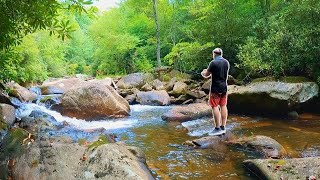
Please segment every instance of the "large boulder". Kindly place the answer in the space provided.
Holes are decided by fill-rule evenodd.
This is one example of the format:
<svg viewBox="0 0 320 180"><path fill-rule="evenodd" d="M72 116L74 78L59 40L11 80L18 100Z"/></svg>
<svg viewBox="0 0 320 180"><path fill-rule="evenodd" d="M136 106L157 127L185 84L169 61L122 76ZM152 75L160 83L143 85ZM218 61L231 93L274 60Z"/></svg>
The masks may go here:
<svg viewBox="0 0 320 180"><path fill-rule="evenodd" d="M140 149L116 143L105 144L100 146L88 149L87 147L79 145L78 143L61 143L55 142L51 143L46 141L40 141L40 143L33 143L28 146L26 151L19 157L15 159L14 165L10 169L11 178L16 179L68 179L72 180L87 179L115 179L113 180L130 179L136 180L145 179L154 179L146 165L144 153Z"/></svg>
<svg viewBox="0 0 320 180"><path fill-rule="evenodd" d="M248 152L252 152L256 155L260 155L262 159L263 158L271 158L278 159L283 158L287 156L287 153L283 146L275 140L269 137L260 135L256 135L258 136L253 136L240 138L227 142L230 144L229 145L242 148Z"/></svg>
<svg viewBox="0 0 320 180"><path fill-rule="evenodd" d="M161 91L157 91L139 92L137 94L136 101L141 104L144 105L161 105L159 106L169 105L170 103L170 97L166 91L164 90L159 90Z"/></svg>
<svg viewBox="0 0 320 180"><path fill-rule="evenodd" d="M319 88L317 84L313 82L293 83L275 82L269 81L271 82L259 82L253 83L247 86L236 86L234 85L228 86L228 105L230 112L237 113L247 114L270 115L282 115L286 116L288 112L294 110L298 109L301 104L306 102L314 98L318 93Z"/></svg>
<svg viewBox="0 0 320 180"><path fill-rule="evenodd" d="M154 79L153 75L149 73L132 73L134 74L130 74L123 77L118 81L116 85L119 87L117 88L123 89L138 88L138 89L142 87L144 84L152 82Z"/></svg>
<svg viewBox="0 0 320 180"><path fill-rule="evenodd" d="M165 89L164 85L159 79L155 79L152 83L153 88L156 90L164 90Z"/></svg>
<svg viewBox="0 0 320 180"><path fill-rule="evenodd" d="M23 102L27 102L35 100L37 97L37 95L29 90L25 88L14 82L10 82L5 85L8 90L9 94L17 98L21 101Z"/></svg>
<svg viewBox="0 0 320 180"><path fill-rule="evenodd" d="M66 78L68 79L63 78L65 79L60 79L48 81L46 81L40 86L42 95L57 94L62 94L72 88L77 85L86 82L82 79L78 78Z"/></svg>
<svg viewBox="0 0 320 180"><path fill-rule="evenodd" d="M162 115L161 118L166 121L175 121L182 122L196 119L207 116L210 116L212 111L211 107L205 103L195 103L193 104L177 106L173 107L170 111Z"/></svg>
<svg viewBox="0 0 320 180"><path fill-rule="evenodd" d="M244 161L244 165L249 171L251 173L259 179L268 179L272 180L281 179L306 179L311 180L311 179L315 180L320 178L320 157L310 157L306 158L302 158L284 159L279 160L271 159L252 159Z"/></svg>
<svg viewBox="0 0 320 180"><path fill-rule="evenodd" d="M128 102L115 91L111 86L94 83L86 82L88 83L79 84L73 88L64 93L61 99L61 103L53 107L57 110L62 114L66 116L73 117L90 120L97 119L105 117L120 117L129 115L130 109Z"/></svg>
<svg viewBox="0 0 320 180"><path fill-rule="evenodd" d="M15 108L13 106L6 104L0 104L0 121L2 121L10 125L13 125L15 121Z"/></svg>

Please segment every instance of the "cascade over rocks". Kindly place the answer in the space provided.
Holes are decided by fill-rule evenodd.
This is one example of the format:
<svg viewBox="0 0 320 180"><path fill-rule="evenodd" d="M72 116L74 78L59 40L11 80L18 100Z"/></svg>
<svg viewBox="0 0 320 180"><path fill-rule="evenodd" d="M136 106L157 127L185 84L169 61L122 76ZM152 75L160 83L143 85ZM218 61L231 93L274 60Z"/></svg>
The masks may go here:
<svg viewBox="0 0 320 180"><path fill-rule="evenodd" d="M142 92L142 91L137 93L136 101L141 104L144 105L158 105L162 106L169 105L170 103L170 97L166 91L165 90L161 90L159 91L154 91Z"/></svg>
<svg viewBox="0 0 320 180"><path fill-rule="evenodd" d="M253 83L247 86L236 86L234 85L228 86L228 105L230 112L237 113L246 114L271 115L281 115L286 116L289 111L295 110L300 108L301 104L306 102L312 99L318 95L319 88L317 84L313 82L292 83L276 82L271 82L261 82Z"/></svg>
<svg viewBox="0 0 320 180"><path fill-rule="evenodd" d="M17 83L13 82L8 82L10 83L5 84L6 88L9 89L9 95L11 95L17 98L21 101L23 102L27 102L32 101L36 99L37 95L31 91L21 86Z"/></svg>
<svg viewBox="0 0 320 180"><path fill-rule="evenodd" d="M161 118L166 121L177 121L182 122L192 120L203 117L212 115L211 111L212 111L211 107L205 103L195 103L193 104L177 106L173 107L170 111L162 115Z"/></svg>
<svg viewBox="0 0 320 180"><path fill-rule="evenodd" d="M132 73L134 74L130 74L123 77L118 81L116 85L121 89L139 88L141 88L145 83L149 83L153 81L154 79L153 75L149 73Z"/></svg>
<svg viewBox="0 0 320 180"><path fill-rule="evenodd" d="M86 82L87 83L78 84L71 89L64 93L61 99L61 104L55 105L54 104L53 108L59 111L66 116L89 120L97 119L105 117L120 117L129 115L130 109L128 102L115 91L111 86L94 83Z"/></svg>

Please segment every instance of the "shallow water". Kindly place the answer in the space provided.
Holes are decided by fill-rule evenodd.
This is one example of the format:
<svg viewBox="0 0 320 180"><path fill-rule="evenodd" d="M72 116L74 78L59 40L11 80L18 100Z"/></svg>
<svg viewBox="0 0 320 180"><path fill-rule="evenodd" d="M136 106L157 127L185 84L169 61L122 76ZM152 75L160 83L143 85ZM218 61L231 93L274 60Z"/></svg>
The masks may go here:
<svg viewBox="0 0 320 180"><path fill-rule="evenodd" d="M80 132L77 129L87 130L99 128L103 128L117 136L117 140L125 141L127 144L137 146L142 148L146 155L148 165L157 179L254 179L245 170L242 165L242 160L255 157L254 155L237 149L233 149L222 145L218 145L212 149L192 149L182 145L184 141L196 139L201 137L211 130L213 126L211 118L204 118L189 122L183 123L166 122L161 119L161 115L171 109L171 106L164 107L146 106L137 105L131 106L131 117L111 120L90 121L78 120L74 118L63 117L59 113L45 109L36 105L31 105L33 109L39 109L51 115L59 122L67 121L71 127L64 128L56 134L68 134L75 139L84 138L97 135L98 131L93 134ZM290 157L297 157L320 156L320 117L306 114L299 120L272 119L266 118L239 116L230 116L228 122L227 130L231 132L236 136L265 135L273 138L283 145L288 152ZM189 133L185 127L191 130Z"/></svg>

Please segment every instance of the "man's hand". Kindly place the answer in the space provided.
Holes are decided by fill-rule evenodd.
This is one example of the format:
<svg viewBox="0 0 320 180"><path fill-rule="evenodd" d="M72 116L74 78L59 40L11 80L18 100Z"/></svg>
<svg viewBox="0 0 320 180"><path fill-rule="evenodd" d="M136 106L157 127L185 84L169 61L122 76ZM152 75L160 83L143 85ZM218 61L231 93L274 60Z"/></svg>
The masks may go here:
<svg viewBox="0 0 320 180"><path fill-rule="evenodd" d="M202 70L201 74L204 78L208 78L211 77L211 73L208 71L206 70L208 69L203 69L203 72Z"/></svg>

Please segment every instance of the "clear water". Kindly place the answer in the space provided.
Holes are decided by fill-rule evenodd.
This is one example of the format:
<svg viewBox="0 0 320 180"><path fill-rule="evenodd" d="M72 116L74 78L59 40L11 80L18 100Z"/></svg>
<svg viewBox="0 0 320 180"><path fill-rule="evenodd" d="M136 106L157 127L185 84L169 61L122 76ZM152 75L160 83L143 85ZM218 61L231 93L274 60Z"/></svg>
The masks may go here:
<svg viewBox="0 0 320 180"><path fill-rule="evenodd" d="M26 106L24 112L31 109L37 109L49 114L55 118L57 122L61 122L66 121L71 127L65 128L56 134L68 134L75 137L82 138L92 136L90 133L77 133L82 130L89 130L103 128L117 136L117 140L124 141L128 144L140 147L144 150L147 159L147 163L157 179L252 179L242 166L242 160L250 158L256 158L236 149L229 148L223 145L219 145L211 149L192 149L181 144L187 140L191 140L202 137L206 133L210 131L213 126L213 122L208 118L204 118L184 123L166 122L161 119L161 115L173 108L169 106L164 107L135 105L131 107L131 116L126 118L116 119L108 119L97 121L86 121L62 116L56 112L48 110L41 106L31 104ZM320 117L312 115L303 115L301 119L297 120L272 119L255 117L237 116L230 116L228 123L227 130L232 132L235 136L265 135L273 138L283 145L288 152L290 157L297 157L320 156Z"/></svg>

